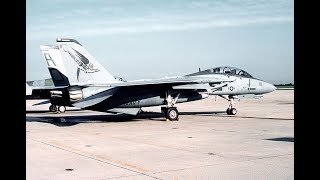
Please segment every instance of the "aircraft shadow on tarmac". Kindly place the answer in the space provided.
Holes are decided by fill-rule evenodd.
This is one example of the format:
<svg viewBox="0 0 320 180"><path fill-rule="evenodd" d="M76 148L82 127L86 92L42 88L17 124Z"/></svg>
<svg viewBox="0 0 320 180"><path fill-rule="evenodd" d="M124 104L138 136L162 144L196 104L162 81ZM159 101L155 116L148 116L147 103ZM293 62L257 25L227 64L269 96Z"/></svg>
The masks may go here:
<svg viewBox="0 0 320 180"><path fill-rule="evenodd" d="M43 116L26 116L26 122L41 122L53 124L57 126L72 126L81 123L95 123L118 122L141 121L145 120L165 121L165 117L163 113L157 112L140 112L137 116L122 114L110 114L88 115L80 115L82 114L76 115L60 114L56 114L46 111L26 111L26 114L32 113L33 114L43 114ZM207 111L205 112L179 112L180 115L209 115L225 113L227 112L223 111ZM80 110L69 110L66 112L78 111L82 111Z"/></svg>
<svg viewBox="0 0 320 180"><path fill-rule="evenodd" d="M27 115L29 113L35 113L33 114L40 113L48 113L51 111L45 110L27 110L25 111ZM80 109L73 109L69 110L68 108L67 112L72 112L76 111L74 112L79 111L84 111Z"/></svg>
<svg viewBox="0 0 320 180"><path fill-rule="evenodd" d="M53 124L57 126L72 126L81 123L96 123L117 122L124 122L133 121L137 121L139 120L133 118L133 116L122 114L114 115L116 114L109 114L89 115L78 115L74 116L70 115L61 115L60 113L58 117L57 115L59 114L55 114L49 115L45 114L44 116L26 116L26 122L41 122Z"/></svg>
<svg viewBox="0 0 320 180"><path fill-rule="evenodd" d="M276 138L264 139L266 140L277 141L290 142L294 142L294 138L292 137L278 137L280 138Z"/></svg>
<svg viewBox="0 0 320 180"><path fill-rule="evenodd" d="M80 114L85 112L81 110L76 109L74 110L69 110L64 114L57 114L47 111L26 111L26 114L43 114L43 116L38 116L40 115L34 116L30 115L26 116L26 122L41 122L53 124L57 126L72 126L81 123L96 123L119 122L141 121L145 120L164 121L166 120L164 114L159 112L148 112L144 111L140 113L136 116L123 114L102 114L90 115ZM204 111L200 112L179 112L180 115L188 115L207 116L211 116L215 115L221 117L234 117L234 116L227 115L225 111ZM256 117L238 116L235 117L239 118L249 119L254 118L252 119L271 120L294 120L292 119L282 118L260 117ZM79 111L76 115L71 115L67 112L74 112Z"/></svg>

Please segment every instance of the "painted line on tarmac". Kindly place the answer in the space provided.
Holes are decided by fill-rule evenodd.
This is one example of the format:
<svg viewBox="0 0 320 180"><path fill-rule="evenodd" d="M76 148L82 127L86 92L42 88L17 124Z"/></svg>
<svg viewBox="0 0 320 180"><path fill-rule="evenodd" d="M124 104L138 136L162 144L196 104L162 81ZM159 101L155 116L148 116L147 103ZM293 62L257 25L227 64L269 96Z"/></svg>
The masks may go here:
<svg viewBox="0 0 320 180"><path fill-rule="evenodd" d="M65 151L75 154L91 159L97 161L107 164L123 169L133 172L137 173L141 175L147 176L155 179L159 179L161 180L160 178L149 175L145 173L130 169L119 165L115 164L105 161L99 159L86 155L76 152L70 150L57 146L44 142L33 139L29 139L39 143L45 144L45 145L49 146Z"/></svg>

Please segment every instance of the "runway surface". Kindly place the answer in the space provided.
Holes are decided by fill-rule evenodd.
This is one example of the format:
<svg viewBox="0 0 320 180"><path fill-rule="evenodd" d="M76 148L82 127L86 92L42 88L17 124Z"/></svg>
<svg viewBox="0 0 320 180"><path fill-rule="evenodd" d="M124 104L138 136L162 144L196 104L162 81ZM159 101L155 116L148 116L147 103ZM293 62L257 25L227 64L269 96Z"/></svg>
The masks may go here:
<svg viewBox="0 0 320 180"><path fill-rule="evenodd" d="M160 114L160 107L153 107L143 108L144 113L136 117L89 111L84 111L74 108L67 108L67 112L59 114L47 112L49 105L30 106L40 100L26 100L26 173L27 179L94 179L102 180L107 179L244 179L294 179L294 90L277 90L259 99L245 99L234 102L238 112L235 116L227 115L225 111L228 106L229 102L219 97L211 96L207 99L199 101L177 104L180 113L179 121L165 121L164 115Z"/></svg>

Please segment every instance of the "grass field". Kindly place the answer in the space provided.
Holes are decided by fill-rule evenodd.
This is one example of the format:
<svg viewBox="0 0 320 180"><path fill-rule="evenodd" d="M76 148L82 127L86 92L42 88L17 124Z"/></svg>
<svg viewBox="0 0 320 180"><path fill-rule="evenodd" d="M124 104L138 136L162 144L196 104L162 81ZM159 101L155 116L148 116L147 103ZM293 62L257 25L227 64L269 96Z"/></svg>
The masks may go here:
<svg viewBox="0 0 320 180"><path fill-rule="evenodd" d="M275 86L277 89L278 90L294 90L294 86L279 86L275 85Z"/></svg>

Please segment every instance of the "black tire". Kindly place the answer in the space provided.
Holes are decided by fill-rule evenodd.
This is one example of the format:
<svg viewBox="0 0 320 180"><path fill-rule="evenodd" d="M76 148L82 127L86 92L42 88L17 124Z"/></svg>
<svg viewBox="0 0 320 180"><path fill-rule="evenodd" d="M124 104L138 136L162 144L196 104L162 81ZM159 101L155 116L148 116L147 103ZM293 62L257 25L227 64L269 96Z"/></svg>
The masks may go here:
<svg viewBox="0 0 320 180"><path fill-rule="evenodd" d="M229 112L230 112L230 115L234 115L238 112L237 111L235 108L231 108Z"/></svg>
<svg viewBox="0 0 320 180"><path fill-rule="evenodd" d="M56 112L57 110L57 106L55 105L50 105L49 107L49 111L52 112Z"/></svg>
<svg viewBox="0 0 320 180"><path fill-rule="evenodd" d="M171 108L168 108L166 114L166 118L172 121L177 121L178 119L179 113L177 109L178 108L173 107L169 107Z"/></svg>
<svg viewBox="0 0 320 180"><path fill-rule="evenodd" d="M231 115L230 109L231 110L229 107L226 111L227 113L227 115Z"/></svg>
<svg viewBox="0 0 320 180"><path fill-rule="evenodd" d="M161 107L161 112L165 114L166 116L168 108L166 107Z"/></svg>

